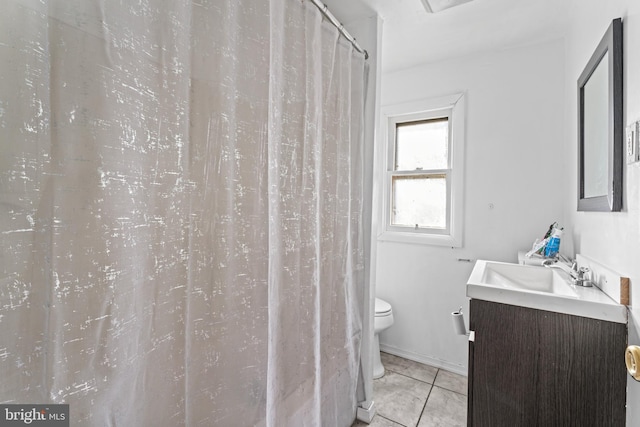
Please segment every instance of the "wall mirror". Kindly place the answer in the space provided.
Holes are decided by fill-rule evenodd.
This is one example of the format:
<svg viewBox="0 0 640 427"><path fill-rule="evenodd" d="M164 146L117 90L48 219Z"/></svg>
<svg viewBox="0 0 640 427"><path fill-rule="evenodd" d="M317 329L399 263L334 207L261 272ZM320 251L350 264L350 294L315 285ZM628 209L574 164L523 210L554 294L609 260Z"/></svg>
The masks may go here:
<svg viewBox="0 0 640 427"><path fill-rule="evenodd" d="M579 114L578 133L579 153L578 162L578 211L620 211L622 207L623 121L622 20L618 18L613 20L578 80L578 110Z"/></svg>

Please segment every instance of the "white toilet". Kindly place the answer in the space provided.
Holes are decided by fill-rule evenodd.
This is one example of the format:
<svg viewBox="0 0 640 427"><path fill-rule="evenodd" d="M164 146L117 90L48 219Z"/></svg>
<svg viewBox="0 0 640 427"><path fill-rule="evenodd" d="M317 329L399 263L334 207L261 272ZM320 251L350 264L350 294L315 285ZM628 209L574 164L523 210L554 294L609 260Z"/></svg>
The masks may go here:
<svg viewBox="0 0 640 427"><path fill-rule="evenodd" d="M374 379L380 378L384 376L385 370L380 358L379 337L380 332L390 327L394 322L393 314L391 305L387 302L379 298L375 298L374 336L374 350L373 375Z"/></svg>

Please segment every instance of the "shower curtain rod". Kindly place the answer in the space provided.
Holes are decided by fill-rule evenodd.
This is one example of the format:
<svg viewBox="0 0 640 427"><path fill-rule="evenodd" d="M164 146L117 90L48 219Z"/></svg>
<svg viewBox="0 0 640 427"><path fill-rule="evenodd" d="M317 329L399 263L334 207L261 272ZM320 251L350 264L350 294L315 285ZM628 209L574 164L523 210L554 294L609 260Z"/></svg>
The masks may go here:
<svg viewBox="0 0 640 427"><path fill-rule="evenodd" d="M329 10L326 4L323 3L319 0L312 0L313 3L323 14L340 32L353 46L360 53L364 54L365 60L369 58L368 52L359 45L354 37L352 36Z"/></svg>

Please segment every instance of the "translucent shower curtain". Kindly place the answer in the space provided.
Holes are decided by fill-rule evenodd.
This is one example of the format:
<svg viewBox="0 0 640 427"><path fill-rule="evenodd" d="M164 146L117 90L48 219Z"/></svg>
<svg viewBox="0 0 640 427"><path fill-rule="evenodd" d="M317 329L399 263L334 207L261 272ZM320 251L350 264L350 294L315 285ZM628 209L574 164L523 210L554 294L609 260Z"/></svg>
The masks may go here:
<svg viewBox="0 0 640 427"><path fill-rule="evenodd" d="M128 1L84 0L6 0L0 18L0 379L0 403L69 403L73 426L348 426L355 414L363 300L362 149L365 62L307 0Z"/></svg>

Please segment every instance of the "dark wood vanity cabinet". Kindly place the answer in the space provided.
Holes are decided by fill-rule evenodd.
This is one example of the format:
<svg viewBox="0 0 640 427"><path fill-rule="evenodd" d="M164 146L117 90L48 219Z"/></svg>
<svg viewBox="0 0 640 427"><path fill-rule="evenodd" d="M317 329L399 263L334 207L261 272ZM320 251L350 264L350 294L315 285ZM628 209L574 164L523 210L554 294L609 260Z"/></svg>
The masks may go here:
<svg viewBox="0 0 640 427"><path fill-rule="evenodd" d="M626 386L625 350L627 343L627 325L558 313L472 299L470 311L470 330L474 331L474 341L469 341L468 426L481 427L551 426L625 426Z"/></svg>

